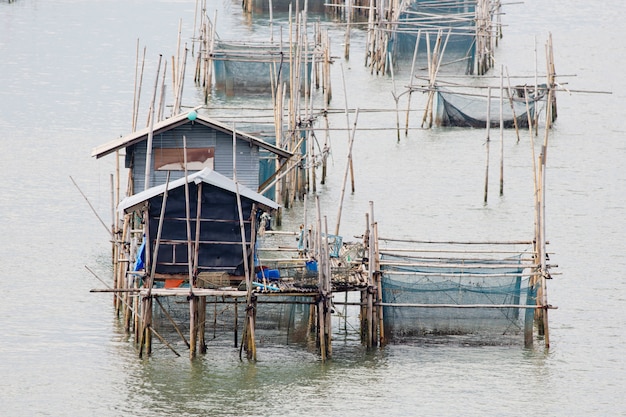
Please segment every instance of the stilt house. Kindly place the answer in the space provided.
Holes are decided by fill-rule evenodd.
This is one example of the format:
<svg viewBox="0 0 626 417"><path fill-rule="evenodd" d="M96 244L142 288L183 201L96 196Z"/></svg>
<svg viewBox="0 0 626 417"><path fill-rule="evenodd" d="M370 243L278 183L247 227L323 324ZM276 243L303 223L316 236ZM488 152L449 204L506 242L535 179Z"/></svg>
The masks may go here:
<svg viewBox="0 0 626 417"><path fill-rule="evenodd" d="M147 275L154 271L153 280L166 282L166 286L178 286L184 282L188 283L190 274L196 279L208 281L227 274L235 280L244 276L244 252L249 261L248 265L253 265L252 256L257 229L261 214L279 208L276 203L208 168L188 176L188 183L184 177L143 191L123 200L118 209L124 215L143 219L144 231L144 243L137 257L145 267L135 266L136 270L145 269ZM202 287L202 282L193 283ZM229 285L227 281L218 284Z"/></svg>

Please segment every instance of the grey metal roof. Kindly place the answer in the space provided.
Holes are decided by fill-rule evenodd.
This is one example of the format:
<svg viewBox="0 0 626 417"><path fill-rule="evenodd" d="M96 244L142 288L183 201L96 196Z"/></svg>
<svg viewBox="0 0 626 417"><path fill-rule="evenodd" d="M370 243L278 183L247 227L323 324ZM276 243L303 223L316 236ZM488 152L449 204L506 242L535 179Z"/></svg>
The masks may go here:
<svg viewBox="0 0 626 417"><path fill-rule="evenodd" d="M188 123L199 123L209 127L232 135L233 131L233 127L227 125L203 115L198 114L194 121L187 118L188 113L182 113L154 124L153 128L153 136ZM149 132L149 127L147 127L99 146L93 149L91 155L97 158L100 158L118 150L132 145L147 139ZM238 139L242 139L282 157L287 158L294 155L290 152L280 148L251 135L235 130Z"/></svg>
<svg viewBox="0 0 626 417"><path fill-rule="evenodd" d="M209 168L206 168L188 176L189 182L195 182L196 184L203 182L237 194L237 188L234 181ZM162 184L125 198L118 206L118 210L122 213L127 209L135 206L165 192L166 184ZM238 183L238 191L241 196L248 198L272 209L276 209L280 206L273 201ZM169 182L168 191L177 188L185 184L186 179L185 177Z"/></svg>

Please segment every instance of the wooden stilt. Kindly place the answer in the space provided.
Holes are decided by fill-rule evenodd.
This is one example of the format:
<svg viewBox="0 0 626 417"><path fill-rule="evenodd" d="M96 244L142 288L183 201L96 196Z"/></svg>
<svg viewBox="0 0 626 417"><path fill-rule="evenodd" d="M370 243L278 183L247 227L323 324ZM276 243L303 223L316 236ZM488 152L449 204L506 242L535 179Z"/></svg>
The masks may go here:
<svg viewBox="0 0 626 417"><path fill-rule="evenodd" d="M238 346L238 314L239 316L238 307L238 300L239 299L235 298L234 303L234 327L233 331L234 341L234 347L237 348Z"/></svg>
<svg viewBox="0 0 626 417"><path fill-rule="evenodd" d="M409 120L410 111L411 103L412 89L411 87L413 84L415 72L415 68L419 47L419 43L421 36L421 28L416 37L416 41L413 55L410 75L409 88L407 103L407 107L405 127L405 136L408 136Z"/></svg>
<svg viewBox="0 0 626 417"><path fill-rule="evenodd" d="M197 337L198 333L197 329L198 319L198 297L192 294L188 295L189 304L189 308L190 314L189 325L190 327L189 334L190 354L189 352L190 359L195 358L197 350Z"/></svg>
<svg viewBox="0 0 626 417"><path fill-rule="evenodd" d="M205 354L207 352L207 348L205 336L206 328L206 316L207 298L208 297L204 296L199 297L198 314L198 335L199 349L201 354Z"/></svg>
<svg viewBox="0 0 626 417"><path fill-rule="evenodd" d="M504 187L504 124L503 115L504 95L503 72L504 67L505 66L501 65L500 78L500 96L499 107L500 141L500 182L499 195L502 196Z"/></svg>
<svg viewBox="0 0 626 417"><path fill-rule="evenodd" d="M378 333L378 339L380 346L386 345L385 328L382 304L383 298L382 274L380 272L380 254L378 246L378 222L372 221L372 227L374 240L370 244L374 247L372 263L374 267L374 282L376 286L376 293ZM374 218L374 202L370 200L370 212L373 221Z"/></svg>
<svg viewBox="0 0 626 417"><path fill-rule="evenodd" d="M339 235L339 230L341 218L341 214L343 206L343 201L345 193L345 189L347 178L348 172L351 172L352 151L358 118L359 110L358 108L356 109L354 124L349 138L347 159L347 163L344 175L337 217L337 222L335 230L335 235ZM346 114L348 121L349 125L349 117L347 113ZM353 192L354 190L354 181L353 183ZM347 112L347 106L345 111Z"/></svg>
<svg viewBox="0 0 626 417"><path fill-rule="evenodd" d="M325 335L325 349L327 358L332 358L332 311L331 302L332 298L331 275L330 252L329 247L327 218L324 216L324 227L325 241L323 245L324 249L323 251L324 257L324 280L323 284L324 304L324 317L325 323L324 327Z"/></svg>
<svg viewBox="0 0 626 417"><path fill-rule="evenodd" d="M484 204L487 204L488 196L488 189L489 167L489 158L490 136L490 115L491 89L492 88L488 87L487 92L487 105L486 128L486 166L485 175L484 198Z"/></svg>

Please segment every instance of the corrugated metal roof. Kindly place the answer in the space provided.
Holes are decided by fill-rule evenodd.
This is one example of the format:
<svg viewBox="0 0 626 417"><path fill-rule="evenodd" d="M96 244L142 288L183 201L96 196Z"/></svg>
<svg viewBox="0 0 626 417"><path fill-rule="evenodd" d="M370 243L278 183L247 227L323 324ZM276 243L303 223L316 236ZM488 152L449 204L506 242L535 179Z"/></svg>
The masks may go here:
<svg viewBox="0 0 626 417"><path fill-rule="evenodd" d="M195 182L196 184L203 182L220 188L236 194L237 188L234 181L209 168L206 168L201 171L195 173L188 176L189 182ZM118 209L122 213L127 209L135 206L165 192L166 183L148 189L137 194L127 197L119 204ZM280 206L273 201L240 184L238 186L239 195L248 198L272 209L276 209ZM185 177L169 182L168 191L177 188L185 184Z"/></svg>
<svg viewBox="0 0 626 417"><path fill-rule="evenodd" d="M216 120L212 119L198 113L194 121L189 120L186 113L182 113L154 124L153 129L153 135L169 130L188 123L200 123L204 125L226 133L232 134L233 128L226 125ZM100 158L118 150L132 145L147 139L149 132L149 127L147 127L97 147L92 150L91 156ZM236 130L236 134L238 138L256 145L273 153L286 158L293 156L291 152L282 149L261 139Z"/></svg>

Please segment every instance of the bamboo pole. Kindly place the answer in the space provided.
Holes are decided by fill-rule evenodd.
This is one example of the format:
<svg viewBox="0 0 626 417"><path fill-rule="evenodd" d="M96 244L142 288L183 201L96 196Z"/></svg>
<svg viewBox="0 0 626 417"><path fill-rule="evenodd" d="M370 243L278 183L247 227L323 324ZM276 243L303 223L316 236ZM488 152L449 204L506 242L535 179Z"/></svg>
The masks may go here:
<svg viewBox="0 0 626 417"><path fill-rule="evenodd" d="M543 251L542 238L544 229L542 211L544 193L543 192L543 157L544 148L542 146L538 159L538 176L536 208L537 223L536 236L536 251L538 259L537 262L543 265L543 261L545 257ZM537 326L537 331L539 336L544 336L544 328L543 323L544 316L542 310L535 310L535 322ZM543 297L542 289L543 289L541 277L537 277L536 286L536 303L540 304ZM541 275L546 272L540 267Z"/></svg>
<svg viewBox="0 0 626 417"><path fill-rule="evenodd" d="M514 105L513 98L511 94L511 88L510 77L508 71L508 67L506 68L507 76L508 87L507 90L507 95L512 112L514 125L517 139L517 143L519 143L520 139L519 127Z"/></svg>
<svg viewBox="0 0 626 417"><path fill-rule="evenodd" d="M153 134L153 130L155 115L155 103L159 77L159 71L160 73L162 55L159 55L158 65L154 88L153 95L150 106L149 128L147 142L145 168L144 186L144 190L150 189L150 178L151 164L152 150Z"/></svg>
<svg viewBox="0 0 626 417"><path fill-rule="evenodd" d="M120 246L121 246L120 238L118 235L116 215L115 211L117 205L115 200L114 181L113 174L110 174L111 190L110 188L111 198L111 234L113 238L111 241L112 246L113 278L116 288L119 281L118 269L121 250ZM113 304L117 314L119 314L119 306L115 297L113 300ZM116 153L116 159L117 157L117 151Z"/></svg>
<svg viewBox="0 0 626 417"><path fill-rule="evenodd" d="M435 303L437 304L403 303L382 303L379 305L403 308L435 308L458 309L507 309L512 308L523 309L531 311L534 310L545 309L546 307L539 305L511 304L443 304ZM547 309L556 309L553 307L549 307L548 305Z"/></svg>
<svg viewBox="0 0 626 417"><path fill-rule="evenodd" d="M126 273L131 265L129 265L130 259L130 254L126 248L124 251L124 256L126 257L127 261L121 264L121 269L118 273L118 281L114 288L129 289L128 281ZM118 304L118 309L115 313L119 316L123 306L123 315L122 313L124 325L127 326L128 321L127 321L129 312L125 305L128 305L128 300L129 294L125 293L122 297L122 304ZM124 215L124 222L122 230L122 242L127 242L129 237L130 219L130 215ZM128 331L128 326L124 329Z"/></svg>
<svg viewBox="0 0 626 417"><path fill-rule="evenodd" d="M317 191L317 177L316 173L317 165L317 158L315 150L315 143L317 140L314 134L312 123L314 122L310 121L309 125L311 129L308 131L308 135L310 143L310 151L307 153L309 157L310 171L310 180L311 186L310 191L315 194ZM313 84L314 80L312 78L310 81L310 102L309 106L311 110L310 120L313 120L313 114L314 110L313 97L314 97L313 90ZM311 77L313 77L316 63L315 58L315 54L312 57L312 64L311 66L312 70Z"/></svg>
<svg viewBox="0 0 626 417"><path fill-rule="evenodd" d="M369 65L368 64L368 59L370 62L370 67L372 67L371 62L373 61L374 45L375 32L374 31L374 14L375 16L374 7L374 0L369 0L368 20L367 29L367 35L365 47L365 66Z"/></svg>
<svg viewBox="0 0 626 417"><path fill-rule="evenodd" d="M241 198L237 177L236 142L237 140L235 127L234 124L232 129L233 149L233 179L235 186L241 241L244 267L244 271L248 294L247 299L248 306L247 313L248 318L247 323L248 329L247 333L249 340L247 345L248 349L248 357L256 361L256 349L254 335L256 303L252 296L252 277L248 263L247 245L246 240L244 220L243 216Z"/></svg>
<svg viewBox="0 0 626 417"><path fill-rule="evenodd" d="M534 93L536 97L538 93L538 64L537 59L538 61L537 40L535 35L534 48L534 57L535 71L534 76L535 78ZM538 122L539 114L536 110L535 113L535 118L534 122L537 127L538 127ZM538 135L538 129L536 129L534 134Z"/></svg>
<svg viewBox="0 0 626 417"><path fill-rule="evenodd" d="M173 115L179 114L181 112L182 94L183 96L184 81L185 77L184 76L186 67L186 63L188 52L186 45L185 44L185 48L183 57L183 61L180 68L176 68L180 71L178 76L179 80L177 87L177 92L175 98L175 103L173 107L172 114Z"/></svg>
<svg viewBox="0 0 626 417"><path fill-rule="evenodd" d="M500 139L500 184L499 193L501 197L503 195L504 185L504 131L503 108L504 91L503 78L503 70L504 66L501 64L500 79L500 98L499 105Z"/></svg>
<svg viewBox="0 0 626 417"><path fill-rule="evenodd" d="M325 336L327 357L332 357L332 327L331 302L332 298L331 275L331 266L329 248L327 219L324 215L324 224L325 240L323 245L324 255L324 293L323 291L325 327L324 327L326 335Z"/></svg>
<svg viewBox="0 0 626 417"><path fill-rule="evenodd" d="M167 174L158 226L154 252L150 267L150 273L145 284L147 287L147 295L142 301L142 327L140 335L140 346L139 357L142 357L144 346L148 355L151 355L151 341L150 337L151 333L146 330L151 327L152 309L152 295L151 293L154 282L154 278L156 271L157 260L166 207L168 195L169 180L170 176L170 170ZM150 245L150 241L148 239L146 247ZM148 259L147 254L145 259Z"/></svg>
<svg viewBox="0 0 626 417"><path fill-rule="evenodd" d="M359 109L357 108L355 115L354 125L350 136L348 146L347 163L342 184L342 189L340 198L338 211L337 218L337 222L335 230L335 235L339 235L339 231L344 198L345 194L345 187L346 185L348 172L350 168L352 159L352 150L356 129L358 119Z"/></svg>
<svg viewBox="0 0 626 417"><path fill-rule="evenodd" d="M234 320L233 339L234 347L237 348L238 346L238 302L237 298L235 298L234 307Z"/></svg>
<svg viewBox="0 0 626 417"><path fill-rule="evenodd" d="M351 137L350 132L350 122L348 106L348 101L347 90L346 86L344 68L341 64L342 79L342 83L344 95L344 112L346 119L346 127L348 134L349 141ZM352 180L352 192L354 192L354 188L353 169L352 165L351 160L349 160L351 176Z"/></svg>
<svg viewBox="0 0 626 417"><path fill-rule="evenodd" d="M192 267L192 279L195 281L197 277L199 265L199 249L200 245L201 223L202 203L203 187L203 183L201 182L197 184L196 191L197 196L196 205L196 221L194 249L194 255ZM198 327L197 325L198 340L200 349L200 353L206 353L205 331L206 313L206 295L199 298L198 313Z"/></svg>
<svg viewBox="0 0 626 417"><path fill-rule="evenodd" d="M205 354L207 351L207 347L205 338L206 324L206 316L207 296L200 296L198 306L198 322L197 326L198 336L198 341L200 353Z"/></svg>
<svg viewBox="0 0 626 417"><path fill-rule="evenodd" d="M407 102L407 107L405 127L405 136L408 136L410 110L412 93L412 88L414 77L415 72L415 68L419 47L419 43L421 36L421 28L416 36L416 41L414 49L410 74L409 90Z"/></svg>
<svg viewBox="0 0 626 417"><path fill-rule="evenodd" d="M374 259L376 283L377 291L377 301L378 323L379 345L382 346L386 344L386 339L384 323L384 314L382 302L383 298L382 274L378 271L380 271L379 241L378 243L378 224L377 221L374 225L374 229L375 255Z"/></svg>
<svg viewBox="0 0 626 417"><path fill-rule="evenodd" d="M484 197L484 204L487 204L488 196L489 159L490 133L490 111L491 93L491 89L489 86L487 95L488 96L487 101L487 106L486 129L486 165L485 176Z"/></svg>
<svg viewBox="0 0 626 417"><path fill-rule="evenodd" d="M396 124L397 142L400 143L400 129L399 106L398 104L400 96L396 92L395 76L394 72L393 65L390 65L390 70L392 81L393 90L392 91L392 95L394 99L395 105L396 120ZM389 59L391 62L391 52L389 52Z"/></svg>
<svg viewBox="0 0 626 417"><path fill-rule="evenodd" d="M542 270L541 281L541 291L542 297L541 301L542 305L547 306L547 286L546 279L548 275L546 261L545 214L545 187L546 181L547 155L549 131L548 125L545 129L544 143L542 152L541 199L540 216L541 214L541 238L540 242L541 248L541 266ZM545 348L550 348L550 343L548 319L548 310L543 308L542 312L544 339ZM551 103L553 90L551 88L548 92L548 103ZM551 106L549 106L549 110L547 116L551 118Z"/></svg>
<svg viewBox="0 0 626 417"><path fill-rule="evenodd" d="M144 46L143 52L143 56L141 65L141 69L139 73L139 81L137 81L137 75L139 60L138 62L139 48L139 39L137 39L137 52L135 74L134 96L133 105L132 133L136 131L138 118L139 107L144 70L146 53L146 47Z"/></svg>
<svg viewBox="0 0 626 417"><path fill-rule="evenodd" d="M325 265L326 259L322 242L321 225L321 218L319 197L316 195L316 210L317 218L316 222L317 236L317 247L319 248L318 263L318 291L317 314L318 323L317 334L317 338L322 362L325 362L327 354L326 347L326 331L325 326L326 322L325 315L325 305L324 301L325 295L324 287L325 277Z"/></svg>
<svg viewBox="0 0 626 417"><path fill-rule="evenodd" d="M361 341L367 345L367 330L368 326L367 319L367 296L366 298L367 291L360 291L360 331ZM367 266L368 274L369 277L369 258L371 241L370 218L369 212L365 212L365 230L363 236L363 244L364 250L368 255L367 262L368 262ZM363 264L365 267L366 261L363 258Z"/></svg>
<svg viewBox="0 0 626 417"><path fill-rule="evenodd" d="M350 35L351 25L352 9L352 5L351 0L345 0L346 8L345 15L346 21L346 29L344 39L344 57L347 62L349 60L350 50Z"/></svg>
<svg viewBox="0 0 626 417"><path fill-rule="evenodd" d="M427 101L422 119L421 127L423 128L426 121L428 117L430 111L432 115L431 107L433 102L433 98L435 85L434 86L433 65L433 60L430 43L430 37L428 32L426 32L427 59L429 84L428 91L428 96ZM432 123L431 125L428 127L432 127Z"/></svg>
<svg viewBox="0 0 626 417"><path fill-rule="evenodd" d="M194 252L193 247L191 230L190 207L189 180L187 166L187 146L186 135L183 135L183 154L184 164L183 162L185 182L184 184L185 200L185 215L187 243L187 256L189 291L188 297L190 313L190 350L189 355L192 360L195 356L197 351L198 315L198 297L195 296L194 291L195 284L194 280L193 261Z"/></svg>
<svg viewBox="0 0 626 417"><path fill-rule="evenodd" d="M166 86L165 82L166 78L167 68L167 60L165 60L164 63L163 73L161 85L161 93L159 101L159 107L157 113L157 121L159 121L163 120L163 115L165 106Z"/></svg>
<svg viewBox="0 0 626 417"><path fill-rule="evenodd" d="M366 345L370 349L373 345L374 338L373 315L373 296L372 292L373 288L373 265L372 263L374 254L373 229L370 224L370 237L368 257L368 286L366 292L366 312L367 322Z"/></svg>
<svg viewBox="0 0 626 417"><path fill-rule="evenodd" d="M215 47L216 32L217 10L215 10L213 22L209 22L210 24L210 41L208 45L208 51L206 65L205 63L206 69L205 94L205 103L208 102L208 97L211 90L213 75L214 66L213 59L213 55Z"/></svg>
<svg viewBox="0 0 626 417"><path fill-rule="evenodd" d="M537 131L533 132L533 123L529 109L529 91L525 85L524 91L530 138L529 142L531 146L531 150L533 167L533 179L535 215L535 227L534 252L536 264L541 262L542 255L540 252L540 229L541 225L540 208L541 201L540 194L540 185L538 177L540 168L537 165L537 159L535 156L535 145L534 138ZM533 318L539 315L535 310L531 316L528 309L526 314L525 335L525 346L532 346L533 342L532 338L533 322ZM527 302L540 303L537 297L537 287L538 279L534 275L529 281L529 297L535 297ZM544 272L540 268L536 268L540 274Z"/></svg>

